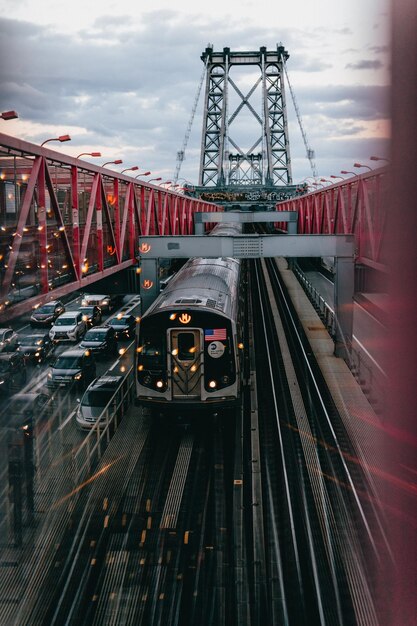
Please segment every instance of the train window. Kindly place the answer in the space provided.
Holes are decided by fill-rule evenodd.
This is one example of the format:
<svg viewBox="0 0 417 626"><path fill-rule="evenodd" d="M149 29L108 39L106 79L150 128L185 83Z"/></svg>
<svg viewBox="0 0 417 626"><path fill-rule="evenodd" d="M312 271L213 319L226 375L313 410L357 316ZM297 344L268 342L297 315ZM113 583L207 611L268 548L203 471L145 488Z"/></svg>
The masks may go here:
<svg viewBox="0 0 417 626"><path fill-rule="evenodd" d="M182 333L178 333L178 359L181 361L190 361L195 360L196 356L195 348L195 342L194 333L188 332L184 332Z"/></svg>
<svg viewBox="0 0 417 626"><path fill-rule="evenodd" d="M141 359L143 364L150 364L148 366L163 365L164 361L164 352L165 352L163 344L162 336L158 336L150 336L144 337L143 342L141 348Z"/></svg>

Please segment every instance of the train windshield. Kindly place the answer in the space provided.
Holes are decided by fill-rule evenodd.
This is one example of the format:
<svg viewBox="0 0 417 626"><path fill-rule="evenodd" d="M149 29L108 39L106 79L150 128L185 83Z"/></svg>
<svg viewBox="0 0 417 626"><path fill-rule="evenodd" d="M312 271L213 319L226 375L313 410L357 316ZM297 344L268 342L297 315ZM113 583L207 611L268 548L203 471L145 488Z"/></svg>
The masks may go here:
<svg viewBox="0 0 417 626"><path fill-rule="evenodd" d="M181 361L186 361L195 360L196 353L194 332L182 332L178 334L177 338L178 344L178 359Z"/></svg>
<svg viewBox="0 0 417 626"><path fill-rule="evenodd" d="M142 342L138 349L143 365L147 366L150 368L157 366L164 366L165 362L165 350L162 333L158 335L154 334L147 334L142 337Z"/></svg>

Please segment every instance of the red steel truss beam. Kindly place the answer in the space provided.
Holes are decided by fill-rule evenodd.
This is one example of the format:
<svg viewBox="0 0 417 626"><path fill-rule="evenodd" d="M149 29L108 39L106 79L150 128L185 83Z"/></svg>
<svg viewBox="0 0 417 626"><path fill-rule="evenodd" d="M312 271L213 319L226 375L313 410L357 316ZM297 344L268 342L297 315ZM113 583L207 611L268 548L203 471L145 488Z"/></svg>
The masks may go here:
<svg viewBox="0 0 417 626"><path fill-rule="evenodd" d="M298 234L354 234L356 245L356 262L379 270L386 271L386 262L382 255L381 244L384 235L386 220L386 209L382 199L388 191L388 170L384 167L337 183L293 199L281 202L276 205L276 211L298 210ZM287 224L283 222L276 222L279 228L286 230Z"/></svg>
<svg viewBox="0 0 417 626"><path fill-rule="evenodd" d="M193 233L193 212L221 210L218 206L149 184L43 147L20 140L0 133L0 187L4 197L4 225L0 223L0 274L1 280L0 316L2 322L21 314L46 301L63 296L137 263L138 236L149 234L167 235ZM6 187L15 199L15 206L6 205Z"/></svg>

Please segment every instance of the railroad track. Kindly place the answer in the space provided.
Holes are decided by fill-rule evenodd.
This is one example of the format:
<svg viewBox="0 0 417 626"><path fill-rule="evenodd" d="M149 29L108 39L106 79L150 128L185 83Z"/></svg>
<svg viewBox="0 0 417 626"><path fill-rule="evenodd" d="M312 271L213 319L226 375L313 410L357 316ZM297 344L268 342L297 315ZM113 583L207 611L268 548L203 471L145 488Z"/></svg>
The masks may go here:
<svg viewBox="0 0 417 626"><path fill-rule="evenodd" d="M382 527L373 497L372 484L355 455L280 281L275 264L262 262L253 263L250 300L246 299L248 325L245 331L246 354L242 406L234 412L196 417L194 425L185 430L133 410L121 423L91 477L74 489L67 474L67 494L57 506L62 506L60 524L48 532L36 550L39 560L26 556L24 602L11 589L10 597L17 602L10 625L106 624L192 626L243 626L336 624L340 626L377 626L377 617L373 605L372 572L380 550L385 549Z"/></svg>
<svg viewBox="0 0 417 626"><path fill-rule="evenodd" d="M253 315L257 322L254 326L255 362L260 448L260 471L258 490L262 489L263 523L259 537L254 537L254 544L264 542L265 568L268 574L262 601L263 614L269 623L304 624L372 625L378 623L373 603L374 592L372 581L381 550L387 550L379 511L374 503L372 485L356 456L297 319L280 280L275 261L255 261L251 280L253 308ZM257 611L259 602L254 594L253 624L263 621Z"/></svg>

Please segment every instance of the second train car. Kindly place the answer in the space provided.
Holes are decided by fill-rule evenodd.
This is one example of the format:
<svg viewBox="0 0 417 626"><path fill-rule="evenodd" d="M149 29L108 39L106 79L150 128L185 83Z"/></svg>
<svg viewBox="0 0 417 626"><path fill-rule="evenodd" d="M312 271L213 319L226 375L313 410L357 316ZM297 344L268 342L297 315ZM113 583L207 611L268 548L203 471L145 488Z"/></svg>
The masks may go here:
<svg viewBox="0 0 417 626"><path fill-rule="evenodd" d="M193 258L186 262L142 317L136 353L137 399L140 404L161 413L175 413L179 415L204 408L215 410L236 404L240 400L243 344L242 337L242 324L243 298L241 262L233 258ZM241 224L227 225L223 224L213 228L211 236L241 234Z"/></svg>

